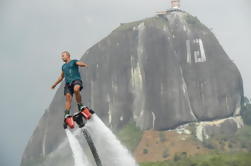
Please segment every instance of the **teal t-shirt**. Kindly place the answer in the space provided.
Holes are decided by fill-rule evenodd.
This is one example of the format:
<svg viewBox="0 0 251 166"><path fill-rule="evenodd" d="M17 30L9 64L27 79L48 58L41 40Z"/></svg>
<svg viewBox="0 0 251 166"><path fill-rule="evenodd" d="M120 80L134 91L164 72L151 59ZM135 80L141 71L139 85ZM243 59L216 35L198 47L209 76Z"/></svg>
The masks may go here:
<svg viewBox="0 0 251 166"><path fill-rule="evenodd" d="M79 60L71 60L71 61L62 65L62 70L64 73L65 78L65 82L70 84L75 80L81 80L81 78L78 65L76 65L76 62Z"/></svg>

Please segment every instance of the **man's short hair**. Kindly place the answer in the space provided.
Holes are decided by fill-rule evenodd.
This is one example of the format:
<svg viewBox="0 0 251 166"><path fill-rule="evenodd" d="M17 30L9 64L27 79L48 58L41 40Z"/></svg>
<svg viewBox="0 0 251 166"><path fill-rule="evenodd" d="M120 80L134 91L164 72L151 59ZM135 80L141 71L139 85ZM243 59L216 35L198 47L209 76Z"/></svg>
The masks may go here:
<svg viewBox="0 0 251 166"><path fill-rule="evenodd" d="M62 54L64 54L64 53L68 56L70 56L70 53L67 51L63 51Z"/></svg>

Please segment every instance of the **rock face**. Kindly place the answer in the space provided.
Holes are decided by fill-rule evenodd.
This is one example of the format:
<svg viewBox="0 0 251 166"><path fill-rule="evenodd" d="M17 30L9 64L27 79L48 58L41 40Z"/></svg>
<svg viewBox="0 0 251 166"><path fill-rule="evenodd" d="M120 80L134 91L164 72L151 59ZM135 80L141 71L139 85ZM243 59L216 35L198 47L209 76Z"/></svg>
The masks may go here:
<svg viewBox="0 0 251 166"><path fill-rule="evenodd" d="M89 102L98 112L102 118L114 128L118 128L122 126L132 117L142 129L153 129L163 130L175 127L183 123L194 121L206 121L228 117L239 113L241 107L242 91L242 80L239 71L233 63L228 57L211 31L195 18L188 14L180 11L176 11L133 23L125 24L116 29L112 34L87 51L83 59L92 64L85 74Z"/></svg>
<svg viewBox="0 0 251 166"><path fill-rule="evenodd" d="M130 120L134 120L139 128L144 130L148 129L165 130L170 129L189 122L209 121L239 115L242 103L243 91L242 78L237 68L227 55L212 32L196 18L183 11L170 11L165 14L131 23L123 24L112 32L110 35L92 47L85 53L81 59L89 64L88 69L81 69L81 74L85 85L82 93L85 104L91 106L107 125L116 130L124 126ZM37 157L44 157L55 149L65 137L62 125L64 107L63 84L62 84L56 94L50 106L38 125L38 126L28 144L23 156L23 162L32 160Z"/></svg>
<svg viewBox="0 0 251 166"><path fill-rule="evenodd" d="M232 137L236 132L236 131L244 126L243 120L242 120L241 116L234 116L236 117L232 117L224 119L207 122L200 122L196 123L196 136L198 139L199 140L203 142L203 141L208 139L211 137L219 135L224 135L230 137Z"/></svg>

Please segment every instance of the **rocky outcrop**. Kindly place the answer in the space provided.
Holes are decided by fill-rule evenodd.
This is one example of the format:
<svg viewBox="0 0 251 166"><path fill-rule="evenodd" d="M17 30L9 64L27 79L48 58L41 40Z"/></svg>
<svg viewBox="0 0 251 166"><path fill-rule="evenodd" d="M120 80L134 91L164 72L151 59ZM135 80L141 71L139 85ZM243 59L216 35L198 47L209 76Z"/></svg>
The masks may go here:
<svg viewBox="0 0 251 166"><path fill-rule="evenodd" d="M171 11L164 14L132 23L122 24L108 36L93 46L80 58L89 64L89 68L81 70L81 75L84 80L84 88L82 95L86 105L91 106L102 119L105 123L115 130L119 129L132 120L136 122L137 126L144 130L149 129L164 130L171 129L183 124L191 122L210 121L216 119L221 119L239 115L242 103L243 91L242 78L237 68L227 55L212 32L196 18L183 11ZM46 158L46 154L53 152L65 138L62 125L64 106L63 85L62 83L56 94L45 115L41 118L40 122L28 144L23 156L23 163L39 158Z"/></svg>
<svg viewBox="0 0 251 166"><path fill-rule="evenodd" d="M239 116L235 116L237 117L232 117L224 119L207 122L202 122L196 123L196 137L201 141L208 140L210 137L222 135L230 137L234 135L238 129L242 128L244 125L242 118Z"/></svg>
<svg viewBox="0 0 251 166"><path fill-rule="evenodd" d="M91 64L89 69L83 74L86 79L88 99L90 105L95 108L103 119L114 128L119 128L128 122L129 118L135 120L141 129L151 129L164 130L172 128L184 123L195 121L207 121L224 118L239 114L241 106L241 101L243 94L241 77L237 68L229 58L213 34L207 27L200 23L198 19L182 11L173 11L173 12L136 22L122 25L114 31L106 38L87 51L82 59Z"/></svg>

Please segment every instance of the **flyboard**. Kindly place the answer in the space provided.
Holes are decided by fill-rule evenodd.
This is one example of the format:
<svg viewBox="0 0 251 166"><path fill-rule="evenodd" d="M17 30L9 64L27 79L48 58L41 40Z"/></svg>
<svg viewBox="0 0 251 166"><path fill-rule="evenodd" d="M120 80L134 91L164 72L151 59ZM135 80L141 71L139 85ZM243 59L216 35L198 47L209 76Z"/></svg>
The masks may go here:
<svg viewBox="0 0 251 166"><path fill-rule="evenodd" d="M102 166L102 164L99 156L97 152L96 148L88 131L84 127L88 120L91 119L93 113L94 114L95 112L93 110L88 108L89 107L84 107L82 110L76 113L72 116L70 116L64 119L64 129L66 129L68 127L72 129L75 127L75 121L81 130L88 144L94 158L97 166Z"/></svg>

